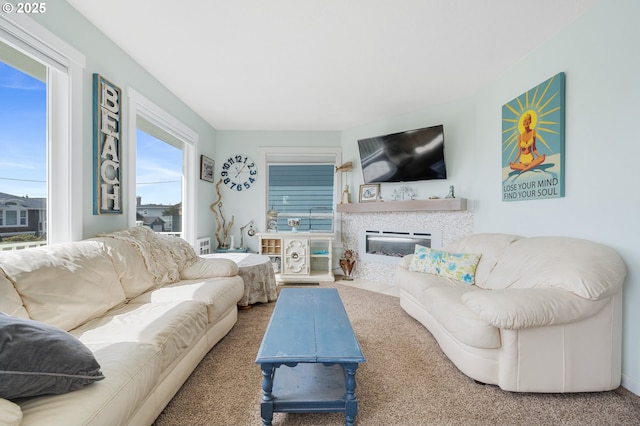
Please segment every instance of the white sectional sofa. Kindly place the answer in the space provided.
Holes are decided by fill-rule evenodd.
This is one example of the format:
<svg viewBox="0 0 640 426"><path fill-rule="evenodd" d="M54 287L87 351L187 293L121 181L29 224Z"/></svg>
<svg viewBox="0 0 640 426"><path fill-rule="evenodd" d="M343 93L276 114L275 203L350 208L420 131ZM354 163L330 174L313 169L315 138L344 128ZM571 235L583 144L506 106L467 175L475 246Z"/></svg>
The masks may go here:
<svg viewBox="0 0 640 426"><path fill-rule="evenodd" d="M0 398L0 425L147 425L151 424L205 355L235 325L237 318L237 303L244 295L244 285L235 263L225 259L200 259L183 239L156 235L144 226L79 242L54 245L19 251L0 253L0 313L0 361ZM33 396L39 392L60 393Z"/></svg>
<svg viewBox="0 0 640 426"><path fill-rule="evenodd" d="M428 261L428 256L441 257L443 252L459 255L481 255L474 271L453 278L448 267L427 273L416 257L424 256L424 250L404 257L398 266L396 278L402 308L430 331L446 355L466 375L480 382L497 385L504 390L522 392L573 392L604 391L618 388L621 380L621 348L622 286L626 273L624 262L612 249L596 243L568 237L523 237L501 234L475 234L449 244L441 252L429 251L423 261Z"/></svg>

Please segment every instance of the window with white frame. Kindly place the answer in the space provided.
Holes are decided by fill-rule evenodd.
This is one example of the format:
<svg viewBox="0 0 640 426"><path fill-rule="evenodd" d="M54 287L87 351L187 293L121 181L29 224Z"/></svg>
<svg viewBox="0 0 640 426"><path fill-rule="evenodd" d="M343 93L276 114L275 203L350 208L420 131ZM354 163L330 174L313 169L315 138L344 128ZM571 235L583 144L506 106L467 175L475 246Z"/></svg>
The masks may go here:
<svg viewBox="0 0 640 426"><path fill-rule="evenodd" d="M46 106L42 158L39 163L29 165L42 172L43 178L34 179L44 184L40 198L47 201L22 210L15 210L3 219L6 227L8 221L24 226L29 224L30 209L38 216L37 223L38 232L45 236L48 244L82 239L82 159L82 81L85 58L72 47L53 35L28 16L15 15L0 15L0 60L42 82L46 87ZM35 197L29 198L13 184L12 193L33 205ZM22 145L13 143L18 147Z"/></svg>
<svg viewBox="0 0 640 426"><path fill-rule="evenodd" d="M142 130L158 139L163 143L167 143L175 148L172 161L177 162L181 165L180 171L181 175L180 179L170 179L181 181L180 217L181 221L173 223L172 227L181 229L177 233L184 239L192 245L196 245L196 207L195 196L197 175L193 171L197 169L196 160L197 145L199 138L198 134L134 89L129 87L127 91L130 100L129 117L130 122L137 124L129 127L129 135L130 145L129 149L130 167L129 171L130 175L135 177L130 193L130 205L136 205L136 198L138 172L137 167L138 157L137 148L139 131ZM129 221L132 226L140 222L136 216L136 209L131 209ZM152 211L148 207L146 211Z"/></svg>
<svg viewBox="0 0 640 426"><path fill-rule="evenodd" d="M45 208L47 196L46 169L47 136L46 131L47 116L46 99L46 67L0 41L0 130L0 152L2 152L0 164L0 239L3 243L33 240L46 245L46 230L39 229L37 222L33 222L32 228L28 228L28 211L24 205L28 202L32 205L33 214L37 214L34 203Z"/></svg>
<svg viewBox="0 0 640 426"><path fill-rule="evenodd" d="M0 225L10 227L10 226L19 227L23 227L27 226L27 211L23 209L18 208L16 209L6 209L1 212L3 217L0 217Z"/></svg>
<svg viewBox="0 0 640 426"><path fill-rule="evenodd" d="M303 232L334 232L334 209L339 191L340 183L335 172L335 165L340 163L340 149L330 149L322 150L309 148L287 149L285 153L277 149L267 150L264 157L267 174L267 181L266 210L272 209L278 212L278 231L290 231L292 227L289 223L289 219L300 219L300 224L296 226L297 230Z"/></svg>

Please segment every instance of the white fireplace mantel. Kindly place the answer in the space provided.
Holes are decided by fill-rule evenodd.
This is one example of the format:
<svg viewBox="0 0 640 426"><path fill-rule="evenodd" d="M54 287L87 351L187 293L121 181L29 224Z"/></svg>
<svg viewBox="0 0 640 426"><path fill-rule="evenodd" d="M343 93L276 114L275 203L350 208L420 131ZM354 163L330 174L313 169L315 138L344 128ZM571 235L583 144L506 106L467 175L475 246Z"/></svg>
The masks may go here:
<svg viewBox="0 0 640 426"><path fill-rule="evenodd" d="M350 203L342 203L336 205L336 211L343 213L391 212L431 211L462 211L467 209L467 200L464 198L444 198L442 199L410 200L398 201L384 201L372 202Z"/></svg>

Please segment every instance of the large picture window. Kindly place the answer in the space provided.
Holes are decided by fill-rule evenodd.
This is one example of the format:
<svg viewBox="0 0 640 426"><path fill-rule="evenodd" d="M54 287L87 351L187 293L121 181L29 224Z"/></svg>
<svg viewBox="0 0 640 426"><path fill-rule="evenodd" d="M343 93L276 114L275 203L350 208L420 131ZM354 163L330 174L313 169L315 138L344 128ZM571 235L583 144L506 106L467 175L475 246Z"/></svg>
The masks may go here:
<svg viewBox="0 0 640 426"><path fill-rule="evenodd" d="M4 233L32 234L32 238L39 239L33 245L80 240L83 236L82 184L83 180L82 86L85 57L64 41L56 37L25 14L0 15L0 57L5 77L10 74L20 77L23 83L30 80L38 89L42 100L35 103L36 107L24 109L31 117L23 116L18 118L32 120L29 126L17 126L18 120L11 121L12 126L0 125L4 137L15 137L3 140L2 148L4 155L0 160L9 163L8 152L17 153L18 162L11 165L30 168L34 171L25 177L16 169L10 171L6 163L0 170L7 174L0 188L2 209L9 213L3 217ZM31 90L23 96L13 97L8 107L15 115L18 105L32 99L37 91ZM33 139L29 132L39 133L37 147L28 146L25 138ZM4 84L12 90L16 89L15 82ZM14 230L6 229L9 223L16 225ZM11 244L5 244L0 249L12 249ZM4 102L7 96L0 96ZM11 116L2 114L5 119Z"/></svg>
<svg viewBox="0 0 640 426"><path fill-rule="evenodd" d="M130 210L130 226L146 222L137 214L146 210L148 215L158 216L164 223L164 231L179 235L193 246L196 242L196 210L195 193L197 185L196 164L197 145L199 138L198 134L131 87L127 89L130 102L129 120L137 126L130 126L129 140L130 176L135 176L131 192L131 205L145 204L156 199L153 194L142 189L167 184L172 189L164 191L169 198L157 198L164 204L155 210L150 206ZM154 168L164 168L164 181L145 173ZM145 223L153 229L162 232L162 223ZM154 148L149 145L145 146L145 140L152 136ZM155 166L148 167L151 161ZM140 135L140 147L137 146ZM170 222L171 231L167 230ZM135 197L140 196L140 201ZM155 184L149 187L149 183ZM165 161L169 163L160 164Z"/></svg>
<svg viewBox="0 0 640 426"><path fill-rule="evenodd" d="M0 152L2 152L0 163L0 249L4 249L23 246L14 243L29 241L31 245L46 244L47 237L44 222L46 216L47 186L47 148L46 67L0 41L0 130ZM29 214L32 218L29 224L27 219Z"/></svg>

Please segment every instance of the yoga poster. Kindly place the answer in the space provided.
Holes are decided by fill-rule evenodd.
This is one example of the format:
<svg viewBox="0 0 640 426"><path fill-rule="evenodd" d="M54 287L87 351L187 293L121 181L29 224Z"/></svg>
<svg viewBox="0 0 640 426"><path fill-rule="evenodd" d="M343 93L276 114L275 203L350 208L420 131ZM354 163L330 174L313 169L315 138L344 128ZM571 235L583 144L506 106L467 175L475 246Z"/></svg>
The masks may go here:
<svg viewBox="0 0 640 426"><path fill-rule="evenodd" d="M564 126L565 104L565 73L559 73L502 106L502 201L512 201L564 197Z"/></svg>

